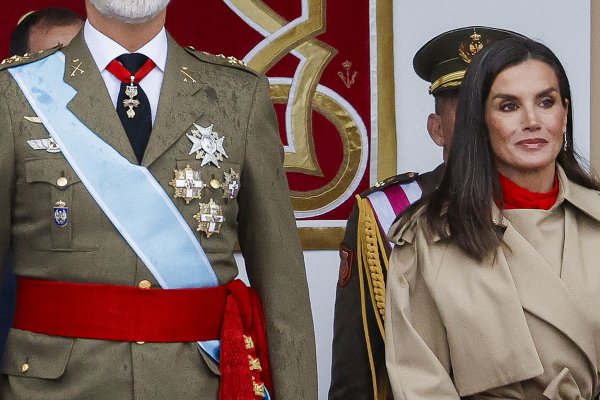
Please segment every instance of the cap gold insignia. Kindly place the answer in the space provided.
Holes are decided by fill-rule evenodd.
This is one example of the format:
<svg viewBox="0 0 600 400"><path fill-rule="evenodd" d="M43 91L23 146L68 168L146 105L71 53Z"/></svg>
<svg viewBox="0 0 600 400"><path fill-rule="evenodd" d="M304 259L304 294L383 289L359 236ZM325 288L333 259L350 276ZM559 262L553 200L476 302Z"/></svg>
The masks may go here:
<svg viewBox="0 0 600 400"><path fill-rule="evenodd" d="M215 233L220 233L221 226L224 221L222 207L214 202L212 198L208 203L200 203L200 211L192 217L199 222L196 231L205 233L208 238Z"/></svg>
<svg viewBox="0 0 600 400"><path fill-rule="evenodd" d="M470 64L472 57L474 56L484 48L484 44L482 40L482 35L479 34L474 30L473 34L470 35L470 41L465 41L461 42L458 49L458 53L461 58L465 63ZM489 43L488 39L485 43Z"/></svg>
<svg viewBox="0 0 600 400"><path fill-rule="evenodd" d="M185 134L193 144L191 149L189 155L196 153L196 159L202 159L201 166L212 163L220 169L219 161L223 161L223 157L228 158L223 146L224 136L218 138L218 133L213 131L213 124L207 127L203 127L195 123L193 124L196 129L192 129L190 134Z"/></svg>
<svg viewBox="0 0 600 400"><path fill-rule="evenodd" d="M174 198L183 198L188 205L192 199L201 199L202 188L207 187L201 178L200 172L191 169L189 165L182 170L174 170L174 179L168 184L175 189Z"/></svg>

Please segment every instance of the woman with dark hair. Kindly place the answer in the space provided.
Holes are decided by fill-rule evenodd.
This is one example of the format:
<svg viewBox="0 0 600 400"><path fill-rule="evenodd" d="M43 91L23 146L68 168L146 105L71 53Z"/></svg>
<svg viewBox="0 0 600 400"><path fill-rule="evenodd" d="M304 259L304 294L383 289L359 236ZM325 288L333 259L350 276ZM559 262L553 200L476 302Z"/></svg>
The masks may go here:
<svg viewBox="0 0 600 400"><path fill-rule="evenodd" d="M548 47L528 39L505 39L489 45L473 59L464 79L458 101L454 139L445 174L438 190L411 209L390 230L390 239L396 244L390 263L385 323L387 367L395 398L404 399L556 399L597 399L600 392L598 367L600 360L600 184L579 164L572 142L572 101L568 79L560 62Z"/></svg>

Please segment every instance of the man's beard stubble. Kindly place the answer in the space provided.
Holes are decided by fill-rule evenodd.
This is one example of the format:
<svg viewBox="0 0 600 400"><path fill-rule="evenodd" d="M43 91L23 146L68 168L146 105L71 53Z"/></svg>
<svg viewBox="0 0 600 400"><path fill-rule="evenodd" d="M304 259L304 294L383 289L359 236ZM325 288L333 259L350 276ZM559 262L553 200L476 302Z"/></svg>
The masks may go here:
<svg viewBox="0 0 600 400"><path fill-rule="evenodd" d="M109 17L114 18L127 23L142 23L150 20L160 13L169 4L170 0L90 0L90 3L102 14Z"/></svg>

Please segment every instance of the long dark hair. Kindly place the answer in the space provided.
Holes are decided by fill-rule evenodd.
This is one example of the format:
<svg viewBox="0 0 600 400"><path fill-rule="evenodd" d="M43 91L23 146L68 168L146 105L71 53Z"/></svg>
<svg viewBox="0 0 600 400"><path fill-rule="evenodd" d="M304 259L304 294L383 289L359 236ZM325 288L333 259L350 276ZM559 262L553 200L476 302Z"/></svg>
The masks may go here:
<svg viewBox="0 0 600 400"><path fill-rule="evenodd" d="M451 240L468 254L480 260L493 254L499 245L499 237L492 221L492 205L495 200L502 202L502 198L494 156L489 139L489 133L486 121L486 102L492 85L498 74L507 68L532 59L542 61L553 69L558 79L562 105L568 107L567 124L567 146L560 151L557 160L569 179L588 188L599 189L599 184L580 164L573 147L572 99L569 82L563 67L553 52L543 44L526 38L512 38L497 41L489 45L473 58L462 83L458 100L455 129L448 162L439 188L431 196L424 209L428 228L442 237L451 236Z"/></svg>

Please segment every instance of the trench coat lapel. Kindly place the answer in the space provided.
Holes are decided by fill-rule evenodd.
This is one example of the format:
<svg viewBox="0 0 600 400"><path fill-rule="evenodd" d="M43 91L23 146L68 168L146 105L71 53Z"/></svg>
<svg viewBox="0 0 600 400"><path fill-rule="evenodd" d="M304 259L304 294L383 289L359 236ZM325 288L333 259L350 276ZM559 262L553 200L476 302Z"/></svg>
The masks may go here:
<svg viewBox="0 0 600 400"><path fill-rule="evenodd" d="M183 135L192 129L194 124L202 115L206 108L202 101L202 96L193 97L201 88L207 86L209 77L201 70L202 64L194 61L195 59L176 43L172 37L168 34L168 52L161 91L157 114L150 139L142 161L142 165L149 166L177 141Z"/></svg>
<svg viewBox="0 0 600 400"><path fill-rule="evenodd" d="M98 69L84 40L82 29L69 45L62 50L65 55L65 66L64 81L76 90L76 94L67 107L77 118L130 162L137 164L136 158L124 129L115 110L103 80Z"/></svg>
<svg viewBox="0 0 600 400"><path fill-rule="evenodd" d="M543 373L543 368L528 327L516 287L503 251L499 250L488 262L481 263L466 255L456 247L448 246L443 255L443 261L435 279L435 288L432 293L440 310L446 328L454 383L460 396L467 396L493 388L536 377Z"/></svg>
<svg viewBox="0 0 600 400"><path fill-rule="evenodd" d="M568 337L582 350L591 366L596 370L597 360L593 333L590 327L594 326L576 295L552 269L539 253L508 223L503 238L505 254L524 310L549 323ZM563 260L563 271L567 272L571 266L581 265L572 251L566 250ZM573 233L569 227L565 233L566 238ZM573 216L566 216L566 222L572 222ZM578 239L569 237L565 244ZM580 264L566 264L575 262Z"/></svg>

